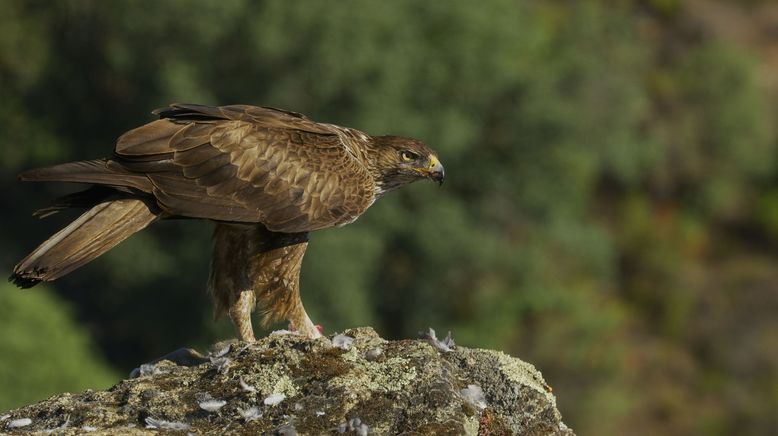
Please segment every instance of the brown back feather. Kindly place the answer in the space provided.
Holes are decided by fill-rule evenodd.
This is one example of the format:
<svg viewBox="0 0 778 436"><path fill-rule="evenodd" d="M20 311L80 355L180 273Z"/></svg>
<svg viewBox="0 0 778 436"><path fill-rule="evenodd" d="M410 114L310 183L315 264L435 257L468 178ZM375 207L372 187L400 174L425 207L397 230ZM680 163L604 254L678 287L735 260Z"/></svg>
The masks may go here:
<svg viewBox="0 0 778 436"><path fill-rule="evenodd" d="M374 187L372 178L365 166L343 143L337 127L313 122L299 114L268 108L245 106L212 107L192 105L174 105L156 112L167 119L155 121L128 132L120 138L110 165L122 171L146 176L153 185L150 190L162 208L172 215L229 221L260 222L271 230L288 233L309 231L347 223L357 218L374 201Z"/></svg>

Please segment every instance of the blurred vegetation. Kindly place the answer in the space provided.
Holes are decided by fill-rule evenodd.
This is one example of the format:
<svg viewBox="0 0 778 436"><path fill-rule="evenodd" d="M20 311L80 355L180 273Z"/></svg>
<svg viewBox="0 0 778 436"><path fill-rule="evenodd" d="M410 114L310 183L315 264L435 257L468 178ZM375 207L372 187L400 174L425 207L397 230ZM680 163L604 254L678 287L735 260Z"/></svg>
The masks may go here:
<svg viewBox="0 0 778 436"><path fill-rule="evenodd" d="M115 383L119 374L109 366L99 354L86 329L74 322L71 306L45 288L29 293L14 292L11 284L2 284L0 288L0 346L3 356L0 366L0 410L6 410L19 405L37 401L47 396L67 392L78 392L88 388L106 388Z"/></svg>
<svg viewBox="0 0 778 436"><path fill-rule="evenodd" d="M443 189L421 183L385 197L354 225L314 234L303 269L303 298L313 318L332 331L369 323L386 337L408 337L429 326L452 331L460 345L501 348L536 364L553 386L566 422L581 434L768 434L778 426L778 201L775 117L776 95L759 41L730 38L729 24L754 26L766 1L733 6L714 1L557 1L421 2L139 1L131 2L6 0L0 19L0 185L5 214L0 236L3 264L9 266L66 222L62 217L36 222L28 214L73 186L19 184L13 176L22 169L56 162L107 156L117 135L150 119L149 110L176 101L216 104L245 103L289 108L317 120L351 126L374 134L391 133L418 137L438 150L449 175ZM82 327L58 327L82 338L87 329L111 364L122 372L183 345L200 346L233 334L224 319L214 324L205 290L211 224L184 221L158 223L102 258L49 286L72 306ZM40 342L51 354L45 374L68 364L61 349L73 347L38 334L40 319L21 317L2 334ZM3 288L0 296L53 319L62 309L47 306L38 289L22 293ZM17 405L66 387L24 382L29 398L0 388L0 408ZM23 355L4 348L0 374L33 372ZM67 352L67 359L84 363L81 377L94 386L105 385L104 372L87 369L101 360Z"/></svg>

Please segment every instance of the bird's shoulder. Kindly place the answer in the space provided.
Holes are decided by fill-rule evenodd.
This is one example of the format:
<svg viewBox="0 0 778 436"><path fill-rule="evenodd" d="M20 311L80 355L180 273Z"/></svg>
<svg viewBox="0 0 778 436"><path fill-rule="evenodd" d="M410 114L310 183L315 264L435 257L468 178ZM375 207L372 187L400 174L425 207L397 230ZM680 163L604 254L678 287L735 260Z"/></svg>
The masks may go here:
<svg viewBox="0 0 778 436"><path fill-rule="evenodd" d="M167 107L157 109L152 112L162 119L166 119L176 123L210 123L215 124L232 121L237 121L263 128L284 130L285 129L303 131L323 135L339 135L341 127L329 124L315 122L303 114L295 112L268 106L236 105L214 106L174 103Z"/></svg>
<svg viewBox="0 0 778 436"><path fill-rule="evenodd" d="M160 119L131 130L122 135L116 143L115 151L118 155L133 156L167 153L190 148L194 144L208 142L226 151L236 148L301 146L314 149L325 148L331 154L333 148L341 148L357 160L364 161L372 137L358 130L333 124L316 122L299 113L271 107L244 105L210 106L177 103L153 111Z"/></svg>

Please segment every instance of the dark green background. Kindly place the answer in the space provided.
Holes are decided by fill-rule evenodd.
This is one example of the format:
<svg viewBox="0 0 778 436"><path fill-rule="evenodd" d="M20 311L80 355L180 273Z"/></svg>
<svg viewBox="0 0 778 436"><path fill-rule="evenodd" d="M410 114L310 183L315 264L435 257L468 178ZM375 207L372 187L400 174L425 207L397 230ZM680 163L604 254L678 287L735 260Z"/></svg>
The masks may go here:
<svg viewBox="0 0 778 436"><path fill-rule="evenodd" d="M554 388L565 421L580 434L767 434L778 426L778 160L776 156L776 94L762 46L726 26L757 27L769 2L745 2L737 7L713 1L363 1L2 1L0 13L0 192L3 215L0 263L7 272L25 254L68 221L65 216L36 221L29 213L77 186L21 184L14 179L20 170L58 162L107 156L121 132L153 119L149 110L173 102L271 105L305 113L315 120L355 127L370 133L410 135L434 146L447 168L446 185L420 183L384 197L352 226L313 234L302 272L303 298L314 320L331 332L371 324L386 338L414 337L429 326L452 333L461 346L500 348L535 364ZM226 320L214 323L205 289L212 225L204 221L159 222L98 260L59 281L24 292L4 284L0 289L0 411L65 390L108 387L138 364L182 346L202 347L233 334Z"/></svg>

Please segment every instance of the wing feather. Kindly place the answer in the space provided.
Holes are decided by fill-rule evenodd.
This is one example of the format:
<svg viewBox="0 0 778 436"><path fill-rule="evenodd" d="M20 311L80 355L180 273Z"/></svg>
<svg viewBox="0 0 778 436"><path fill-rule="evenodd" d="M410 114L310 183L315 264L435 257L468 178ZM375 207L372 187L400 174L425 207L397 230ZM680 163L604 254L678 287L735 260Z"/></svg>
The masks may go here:
<svg viewBox="0 0 778 436"><path fill-rule="evenodd" d="M155 111L163 118L126 133L117 142L116 155L111 164L131 173L143 173L151 182L151 191L160 206L172 215L230 221L261 222L272 232L306 232L354 221L374 200L373 180L364 165L348 150L335 126L316 123L299 114L270 108L234 105L219 107L178 104Z"/></svg>
<svg viewBox="0 0 778 436"><path fill-rule="evenodd" d="M216 156L203 162L190 166L184 167L183 172L187 178L199 178L216 170L223 167L231 166L230 156L222 153L221 153Z"/></svg>
<svg viewBox="0 0 778 436"><path fill-rule="evenodd" d="M234 180L240 180L236 178L237 171L237 167L232 165L226 165L194 179L198 185L209 187L217 187L225 183L228 183Z"/></svg>
<svg viewBox="0 0 778 436"><path fill-rule="evenodd" d="M176 151L174 154L174 163L184 168L198 165L224 154L221 150L215 148L209 143L205 143L198 146L182 151Z"/></svg>
<svg viewBox="0 0 778 436"><path fill-rule="evenodd" d="M191 123L180 129L169 139L169 143L174 150L179 151L187 150L206 144L210 143L210 135L212 126L208 124L201 124Z"/></svg>
<svg viewBox="0 0 778 436"><path fill-rule="evenodd" d="M129 131L118 138L115 150L117 154L130 156L151 155L169 152L171 151L168 146L170 137L176 133L182 127L165 120L157 120Z"/></svg>

